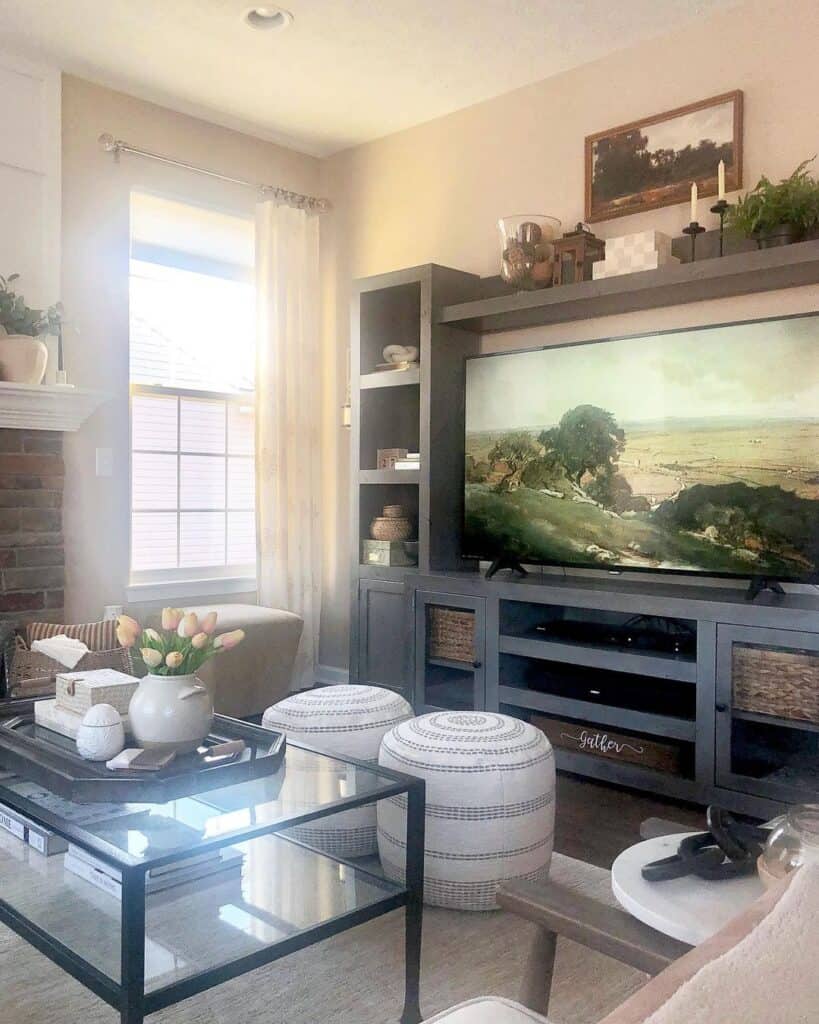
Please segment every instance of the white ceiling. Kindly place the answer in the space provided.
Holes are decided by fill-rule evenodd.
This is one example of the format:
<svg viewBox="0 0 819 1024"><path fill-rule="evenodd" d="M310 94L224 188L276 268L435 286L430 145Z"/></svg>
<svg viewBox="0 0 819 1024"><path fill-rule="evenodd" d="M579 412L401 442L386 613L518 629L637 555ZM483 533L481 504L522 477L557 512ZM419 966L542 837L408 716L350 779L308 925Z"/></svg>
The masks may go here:
<svg viewBox="0 0 819 1024"><path fill-rule="evenodd" d="M667 31L716 9L737 5L738 0L339 0L280 0L295 16L294 24L280 33L247 28L240 17L253 0L0 0L0 47L57 63L65 70L161 104L321 156L426 121L599 58Z"/></svg>

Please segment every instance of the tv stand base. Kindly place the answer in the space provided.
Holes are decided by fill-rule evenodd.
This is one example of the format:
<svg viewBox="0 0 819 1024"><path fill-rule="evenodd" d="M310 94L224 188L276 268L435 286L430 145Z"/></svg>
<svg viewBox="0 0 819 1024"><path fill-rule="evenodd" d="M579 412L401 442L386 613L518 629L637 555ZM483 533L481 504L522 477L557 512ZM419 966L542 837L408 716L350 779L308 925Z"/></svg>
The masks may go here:
<svg viewBox="0 0 819 1024"><path fill-rule="evenodd" d="M499 571L509 569L515 576L524 577L528 576L528 572L514 556L503 555L496 558L491 564L485 575L486 580L493 578Z"/></svg>
<svg viewBox="0 0 819 1024"><path fill-rule="evenodd" d="M745 595L745 601L753 601L762 591L769 590L776 594L785 596L785 592L782 586L777 580L766 577L753 577L750 582L748 589Z"/></svg>

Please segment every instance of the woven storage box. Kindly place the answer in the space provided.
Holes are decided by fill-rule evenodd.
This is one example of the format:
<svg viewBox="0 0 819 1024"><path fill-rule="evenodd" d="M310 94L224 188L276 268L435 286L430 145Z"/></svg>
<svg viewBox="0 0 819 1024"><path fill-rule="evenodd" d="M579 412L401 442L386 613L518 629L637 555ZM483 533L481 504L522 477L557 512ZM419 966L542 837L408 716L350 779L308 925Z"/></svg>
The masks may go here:
<svg viewBox="0 0 819 1024"><path fill-rule="evenodd" d="M48 695L55 693L57 675L65 672L65 665L41 653L28 650L19 639L8 670L8 691L12 697L30 697ZM87 652L77 664L77 670L88 671L111 668L125 672L130 671L130 657L127 649L122 648L105 651Z"/></svg>
<svg viewBox="0 0 819 1024"><path fill-rule="evenodd" d="M56 676L56 706L80 714L85 714L92 706L103 703L111 705L122 715L127 714L130 701L138 686L138 679L126 673L107 667L97 671L84 671L62 672ZM90 656L86 655L82 661Z"/></svg>
<svg viewBox="0 0 819 1024"><path fill-rule="evenodd" d="M428 653L429 657L472 663L475 659L474 649L475 615L470 611L461 611L433 605L429 610L429 628Z"/></svg>
<svg viewBox="0 0 819 1024"><path fill-rule="evenodd" d="M733 705L737 709L765 715L819 724L819 654L805 651L734 644L732 656Z"/></svg>

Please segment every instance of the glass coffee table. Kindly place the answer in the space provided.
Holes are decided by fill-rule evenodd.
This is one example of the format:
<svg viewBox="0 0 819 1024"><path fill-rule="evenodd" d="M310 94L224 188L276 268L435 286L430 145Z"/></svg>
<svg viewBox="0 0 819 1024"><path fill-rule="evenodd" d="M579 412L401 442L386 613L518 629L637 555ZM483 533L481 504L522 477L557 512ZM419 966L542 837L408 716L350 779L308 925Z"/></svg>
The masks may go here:
<svg viewBox="0 0 819 1024"><path fill-rule="evenodd" d="M118 1011L123 1024L139 1024L151 1013L400 907L405 908L405 999L401 1024L420 1022L419 987L422 917L425 794L423 781L366 763L333 757L289 741L283 762L275 774L162 804L72 804L17 776L0 780L0 802L71 843L69 852L45 856L6 831L0 831L0 920ZM376 859L351 862L295 839L292 828L388 798L401 798L407 805L405 884L393 883L382 876ZM219 850L226 869L155 892L156 880L182 861L189 865L212 861ZM112 875L121 875L121 888L112 894L66 867L66 857L107 866Z"/></svg>

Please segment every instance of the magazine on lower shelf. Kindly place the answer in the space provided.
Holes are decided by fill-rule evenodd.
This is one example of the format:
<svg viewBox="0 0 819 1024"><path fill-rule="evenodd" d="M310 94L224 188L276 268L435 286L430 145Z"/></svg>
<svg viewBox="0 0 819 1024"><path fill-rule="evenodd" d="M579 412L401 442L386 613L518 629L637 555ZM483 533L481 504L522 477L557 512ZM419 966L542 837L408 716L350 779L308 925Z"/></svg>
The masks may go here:
<svg viewBox="0 0 819 1024"><path fill-rule="evenodd" d="M186 883L225 873L240 874L244 854L236 848L229 847L209 854L198 854L174 863L150 870L146 877L146 893L150 895ZM70 843L64 862L64 869L80 877L121 901L121 875L119 871L83 848Z"/></svg>

